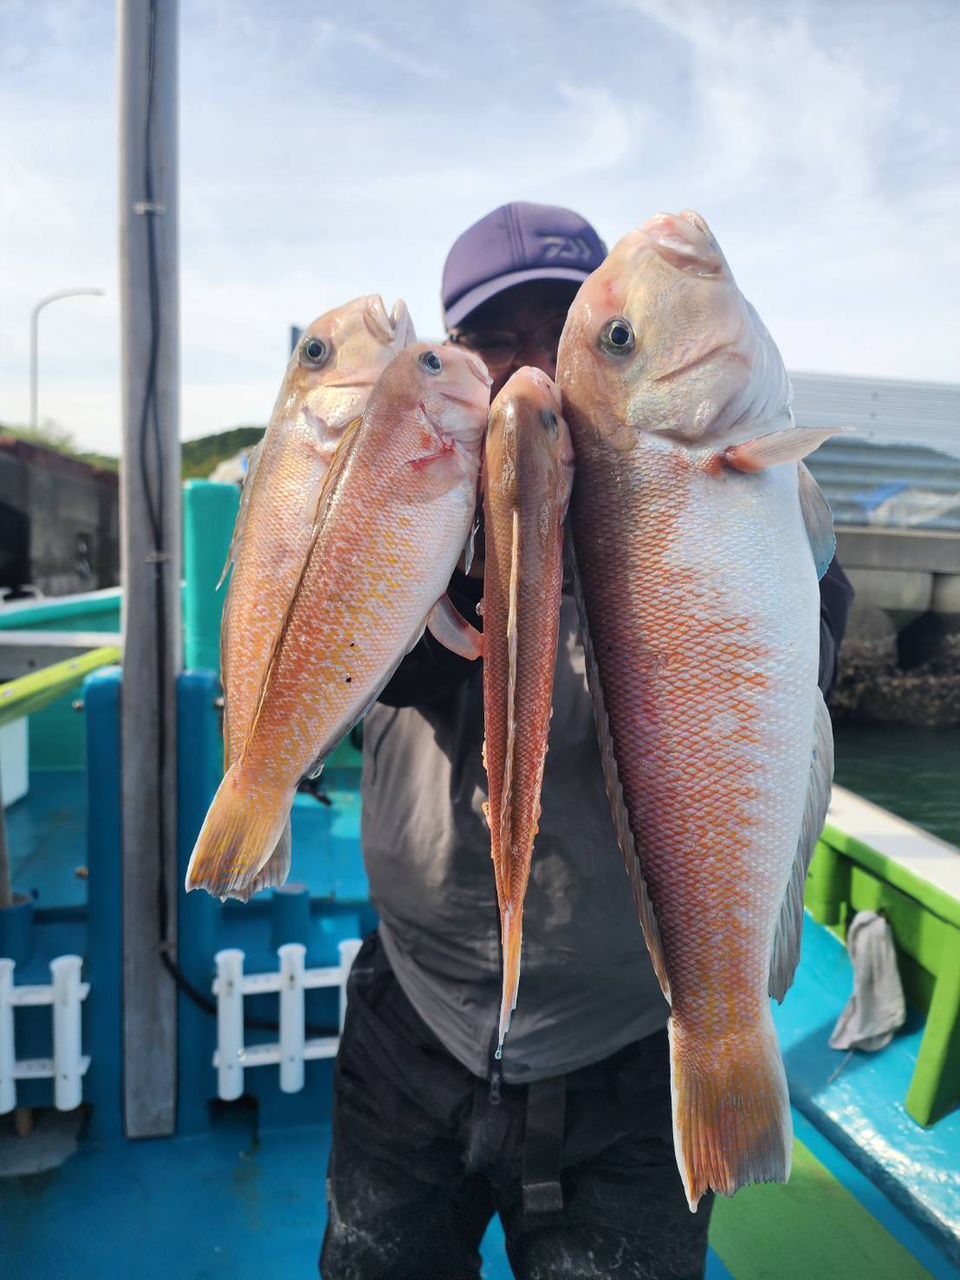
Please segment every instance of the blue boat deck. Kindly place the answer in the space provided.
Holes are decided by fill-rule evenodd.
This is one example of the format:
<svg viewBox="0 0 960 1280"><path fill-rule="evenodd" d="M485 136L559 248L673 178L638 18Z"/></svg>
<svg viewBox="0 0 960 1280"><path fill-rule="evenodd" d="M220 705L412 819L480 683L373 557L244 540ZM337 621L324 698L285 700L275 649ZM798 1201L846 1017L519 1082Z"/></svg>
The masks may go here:
<svg viewBox="0 0 960 1280"><path fill-rule="evenodd" d="M0 1178L0 1276L17 1280L122 1276L195 1279L314 1275L325 1222L325 1174L329 1150L329 1062L308 1062L304 1093L281 1094L272 1067L249 1072L250 1097L231 1105L215 1104L214 1021L184 998L181 1006L180 1137L124 1142L115 1129L105 1138L104 1108L94 1110L88 1134L64 1163L44 1172ZM797 1143L790 1185L747 1188L715 1208L707 1280L955 1280L960 1274L960 1112L945 1116L930 1130L921 1129L905 1112L904 1098L915 1067L923 1022L917 1015L881 1054L845 1056L828 1049L829 1033L853 986L849 959L838 938L808 917L802 963L789 998L775 1011L793 1103ZM7 812L17 887L38 892L38 907L48 919L22 981L39 981L51 956L71 950L88 957L97 928L89 911L115 890L114 853L87 844L87 781L76 769L35 772L30 795ZM355 771L340 778L334 769L326 780L331 804L301 794L294 809L295 875L310 888L312 919L309 948L334 948L343 927L362 932L371 922L366 879L358 852L360 806ZM275 957L270 894L247 907L191 895L181 905L182 944L206 929L191 975L201 989L210 979L210 958L218 945L242 946L255 972ZM120 958L89 966L98 1022L88 1022L84 1049L94 1057L100 1100L115 1113L120 1090L119 1046L109 1042L115 1024L103 1012ZM500 1223L494 1220L483 1242L483 1274L487 1280L510 1280ZM0 1124L0 1170L15 1143L9 1119ZM100 859L88 882L75 874L93 852ZM109 790L93 791L94 820ZM321 1022L332 1007L313 1005ZM256 1011L272 1015L268 996Z"/></svg>
<svg viewBox="0 0 960 1280"><path fill-rule="evenodd" d="M202 1136L109 1145L83 1144L67 1162L51 1172L0 1181L0 1248L4 1275L19 1280L101 1280L105 1275L136 1276L141 1280L168 1280L172 1274L190 1280L260 1280L264 1275L289 1277L314 1276L325 1223L325 1175L331 1137L326 1124L256 1132L255 1110L241 1104L221 1110L217 1123ZM951 1260L797 1114L795 1121L807 1162L800 1161L792 1188L754 1188L718 1205L706 1280L770 1280L798 1276L842 1277L849 1280L949 1280L958 1274ZM482 1246L484 1280L508 1280L512 1276L498 1219L493 1219ZM737 1209L750 1196L772 1198L771 1212L763 1212L765 1230L752 1242L743 1240L743 1228L752 1218ZM790 1252L801 1235L805 1261L776 1262ZM832 1256L843 1240L857 1252L849 1259Z"/></svg>
<svg viewBox="0 0 960 1280"><path fill-rule="evenodd" d="M837 937L807 918L803 961L790 997L775 1012L790 1083L797 1140L793 1176L789 1186L748 1188L715 1208L707 1280L806 1280L812 1276L850 1280L954 1280L960 1273L960 1113L945 1116L931 1132L920 1129L906 1113L902 1103L916 1060L922 1026L917 1016L882 1054L845 1056L828 1049L828 1035L853 985L849 960ZM0 1178L0 1271L14 1280L98 1280L106 1274L205 1280L314 1275L325 1223L325 1176L330 1140L326 1101L316 1107L317 1123L275 1124L276 1111L247 1099L233 1105L213 1104L213 1122L191 1136L136 1142L84 1140L60 1167L32 1175ZM85 797L80 774L46 772L35 775L30 798L12 807L8 815L18 882L38 890L40 902L80 906L87 884L73 874L84 858ZM335 906L366 902L367 887L357 848L360 803L355 791L331 788L331 805L299 796L293 821L303 854L296 869L315 897ZM493 1220L482 1245L485 1280L508 1280L512 1276L498 1219ZM80 920L71 912L61 927L60 946L82 948ZM250 929L251 909L230 904L227 909ZM313 1074L314 1089L326 1099L327 1078ZM16 1143L8 1121L0 1152ZM315 1074L329 1069L319 1062L308 1067ZM215 1093L211 1067L206 1096ZM323 858L309 852L323 844Z"/></svg>

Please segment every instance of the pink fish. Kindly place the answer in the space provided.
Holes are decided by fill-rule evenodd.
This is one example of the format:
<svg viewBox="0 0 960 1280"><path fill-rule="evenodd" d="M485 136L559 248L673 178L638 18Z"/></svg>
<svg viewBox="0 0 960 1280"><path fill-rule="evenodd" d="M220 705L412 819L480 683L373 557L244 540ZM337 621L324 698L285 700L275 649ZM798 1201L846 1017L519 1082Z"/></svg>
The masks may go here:
<svg viewBox="0 0 960 1280"><path fill-rule="evenodd" d="M613 813L651 957L672 1010L670 1031L675 1153L692 1210L708 1187L728 1195L749 1182L787 1180L792 1150L791 1114L768 992L782 998L798 965L806 869L824 820L832 772L831 724L818 688L819 602L817 579L831 559L834 543L830 511L801 460L833 432L796 428L790 408L791 389L779 353L752 307L742 297L716 241L699 214L658 215L621 240L576 296L560 345L557 376L578 462L571 514L594 704Z"/></svg>
<svg viewBox="0 0 960 1280"><path fill-rule="evenodd" d="M484 499L485 555L483 611L485 761L489 782L488 814L501 922L503 958L503 990L499 1028L500 1050L516 1003L520 972L523 908L541 809L540 795L547 748L558 640L562 569L563 528L573 475L573 457L569 432L561 415L559 397L553 382L539 370L524 367L513 375L492 404L486 440L483 483Z"/></svg>

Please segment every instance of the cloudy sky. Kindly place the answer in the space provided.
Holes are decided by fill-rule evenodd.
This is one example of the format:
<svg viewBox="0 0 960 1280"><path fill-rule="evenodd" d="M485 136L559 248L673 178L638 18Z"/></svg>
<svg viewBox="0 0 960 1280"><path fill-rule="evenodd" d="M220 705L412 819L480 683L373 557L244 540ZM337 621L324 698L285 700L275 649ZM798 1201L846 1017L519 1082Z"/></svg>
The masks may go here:
<svg viewBox="0 0 960 1280"><path fill-rule="evenodd" d="M267 418L285 365L289 329L364 291L405 297L423 336L440 333L438 286L446 249L465 225L510 198L567 204L588 215L609 242L656 210L696 207L708 218L747 296L758 308L792 369L959 380L960 95L956 88L960 11L956 0L486 0L482 5L354 0L181 0L181 165L182 433L185 438ZM120 439L117 231L116 16L112 0L0 0L0 421L27 421L29 309L45 293L74 286L101 286L107 296L57 302L40 319L40 414L71 430L84 447L116 452Z"/></svg>

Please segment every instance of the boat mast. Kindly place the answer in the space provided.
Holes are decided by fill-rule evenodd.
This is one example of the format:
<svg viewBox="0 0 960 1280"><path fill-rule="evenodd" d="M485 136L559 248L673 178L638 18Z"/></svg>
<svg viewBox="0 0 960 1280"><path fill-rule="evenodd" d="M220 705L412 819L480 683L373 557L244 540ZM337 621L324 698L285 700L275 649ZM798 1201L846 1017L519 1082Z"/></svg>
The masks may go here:
<svg viewBox="0 0 960 1280"><path fill-rule="evenodd" d="M176 959L177 856L176 679L181 667L180 567L181 563L181 467L179 433L179 354L177 112L178 0L119 0L120 106L119 190L122 377L121 521L124 652L121 729L122 770L123 1026L125 1126L128 1137L160 1136L174 1132L176 1123L177 991L167 963Z"/></svg>

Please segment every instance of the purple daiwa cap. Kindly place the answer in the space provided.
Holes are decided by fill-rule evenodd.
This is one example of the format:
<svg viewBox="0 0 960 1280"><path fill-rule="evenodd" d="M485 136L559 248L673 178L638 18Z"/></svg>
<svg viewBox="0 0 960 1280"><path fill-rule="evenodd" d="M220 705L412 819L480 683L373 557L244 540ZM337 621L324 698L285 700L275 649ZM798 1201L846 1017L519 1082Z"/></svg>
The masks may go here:
<svg viewBox="0 0 960 1280"><path fill-rule="evenodd" d="M444 268L441 294L446 328L450 330L479 305L511 286L532 280L555 279L581 283L604 261L606 247L591 224L569 209L525 202L515 202L499 207L468 228L455 242L447 257Z"/></svg>

